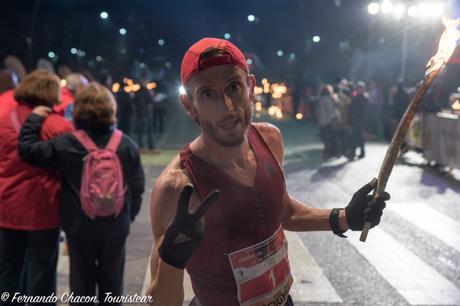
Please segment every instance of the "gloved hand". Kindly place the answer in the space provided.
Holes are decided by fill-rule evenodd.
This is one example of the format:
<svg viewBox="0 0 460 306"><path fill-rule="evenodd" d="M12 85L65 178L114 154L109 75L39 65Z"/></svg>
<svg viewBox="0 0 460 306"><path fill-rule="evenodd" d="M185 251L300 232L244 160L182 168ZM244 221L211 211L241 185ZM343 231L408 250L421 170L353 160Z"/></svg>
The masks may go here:
<svg viewBox="0 0 460 306"><path fill-rule="evenodd" d="M356 231L362 230L365 222L371 222L371 228L379 224L383 209L387 206L385 202L390 199L390 195L386 192L382 192L379 196L374 199L373 195L368 194L377 186L377 179L373 179L372 181L361 188L354 194L349 204L345 208L347 222L350 229Z"/></svg>
<svg viewBox="0 0 460 306"><path fill-rule="evenodd" d="M204 230L201 218L215 201L221 193L217 190L213 190L199 206L192 212L189 211L189 201L193 191L193 186L186 184L181 193L178 202L176 215L172 222L166 231L163 241L159 249L159 254L161 259L170 265L183 270L186 266L187 262L197 249L202 239Z"/></svg>

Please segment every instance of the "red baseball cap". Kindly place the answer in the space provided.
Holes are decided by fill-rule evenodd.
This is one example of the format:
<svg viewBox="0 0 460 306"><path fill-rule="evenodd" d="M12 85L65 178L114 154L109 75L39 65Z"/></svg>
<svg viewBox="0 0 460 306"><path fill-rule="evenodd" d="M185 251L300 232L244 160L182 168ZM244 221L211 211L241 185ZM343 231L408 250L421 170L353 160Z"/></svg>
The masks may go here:
<svg viewBox="0 0 460 306"><path fill-rule="evenodd" d="M200 71L219 65L232 64L240 67L249 72L249 68L243 53L233 44L227 40L215 38L203 38L190 47L184 55L181 66L181 83L185 85L192 75ZM200 59L201 54L211 48L213 48L222 50L224 54L218 56L205 59Z"/></svg>

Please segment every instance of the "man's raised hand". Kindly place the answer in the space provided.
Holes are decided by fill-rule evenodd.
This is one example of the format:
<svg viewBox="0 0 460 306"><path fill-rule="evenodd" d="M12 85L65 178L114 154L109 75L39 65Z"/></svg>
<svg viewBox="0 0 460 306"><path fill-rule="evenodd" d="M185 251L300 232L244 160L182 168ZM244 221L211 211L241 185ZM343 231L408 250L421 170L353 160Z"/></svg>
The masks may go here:
<svg viewBox="0 0 460 306"><path fill-rule="evenodd" d="M189 212L189 202L194 189L192 185L188 184L182 189L177 205L177 212L172 222L166 231L163 241L159 249L159 254L161 259L170 265L180 269L184 269L188 261L192 256L201 242L204 230L201 218L220 195L219 190L213 190L198 206L194 211Z"/></svg>

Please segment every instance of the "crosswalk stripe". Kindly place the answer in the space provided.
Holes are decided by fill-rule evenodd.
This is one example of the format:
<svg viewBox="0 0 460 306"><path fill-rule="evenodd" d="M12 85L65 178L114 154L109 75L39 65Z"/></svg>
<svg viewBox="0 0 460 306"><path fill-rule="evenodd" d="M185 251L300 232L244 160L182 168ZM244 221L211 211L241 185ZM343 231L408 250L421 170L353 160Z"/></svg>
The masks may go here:
<svg viewBox="0 0 460 306"><path fill-rule="evenodd" d="M285 235L288 241L289 259L294 278L294 282L291 293L294 303L314 302L337 303L342 303L342 299L337 294L334 288L330 283L313 257L304 245L296 233L285 231Z"/></svg>
<svg viewBox="0 0 460 306"><path fill-rule="evenodd" d="M359 232L350 233L348 241L379 272L381 276L405 298L410 304L423 305L429 304L434 305L460 305L460 290L452 283L391 236L378 227L371 230L366 243L359 242ZM457 222L440 213L429 208L423 204L419 204L423 221L418 219L418 211L416 207L409 218L410 213L402 205L391 203L390 209L395 208L395 212L403 215L425 230L431 233L439 239L449 245L455 244L457 249L460 244L455 236L459 235ZM322 203L321 207L340 207L345 205L335 202L337 198L349 199L351 195L342 187L322 179L321 184L335 196L323 195L315 191L303 192L299 195L300 199L308 197L312 203ZM290 181L298 179L295 175L290 177ZM324 203L323 198L328 199L329 204ZM302 177L304 181L309 181L306 177ZM430 218L429 222L425 219Z"/></svg>
<svg viewBox="0 0 460 306"><path fill-rule="evenodd" d="M376 228L371 230L371 235L365 243L358 241L359 232L350 233L350 237L347 239L359 252L365 259L369 261L382 276L412 305L456 305L460 304L460 291L457 287L388 234L380 229Z"/></svg>
<svg viewBox="0 0 460 306"><path fill-rule="evenodd" d="M421 229L427 232L451 247L460 252L460 223L449 217L423 204L415 203L405 204L407 203L392 203L390 210L395 212Z"/></svg>

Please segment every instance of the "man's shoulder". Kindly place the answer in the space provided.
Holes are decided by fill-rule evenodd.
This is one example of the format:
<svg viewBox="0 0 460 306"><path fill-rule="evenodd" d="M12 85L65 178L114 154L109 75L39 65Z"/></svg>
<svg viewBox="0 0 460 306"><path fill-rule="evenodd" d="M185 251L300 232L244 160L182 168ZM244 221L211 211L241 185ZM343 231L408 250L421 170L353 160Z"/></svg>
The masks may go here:
<svg viewBox="0 0 460 306"><path fill-rule="evenodd" d="M274 125L270 123L266 122L253 123L255 128L259 131L263 139L277 159L281 165L284 157L284 147L282 138L280 130Z"/></svg>
<svg viewBox="0 0 460 306"><path fill-rule="evenodd" d="M185 172L180 166L180 159L177 155L162 172L155 182L152 189L151 204L151 215L152 223L155 239L159 239L165 232L171 220L173 219L177 209L177 203L181 191L185 185L191 182L185 173ZM193 202L196 202L192 195Z"/></svg>
<svg viewBox="0 0 460 306"><path fill-rule="evenodd" d="M253 123L253 125L260 133L268 145L273 144L278 144L281 142L281 138L282 138L280 130L274 125L270 123L266 122L259 122L257 123Z"/></svg>

